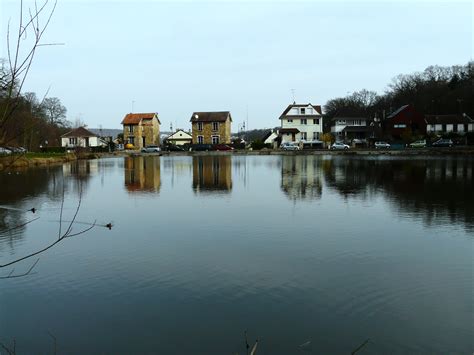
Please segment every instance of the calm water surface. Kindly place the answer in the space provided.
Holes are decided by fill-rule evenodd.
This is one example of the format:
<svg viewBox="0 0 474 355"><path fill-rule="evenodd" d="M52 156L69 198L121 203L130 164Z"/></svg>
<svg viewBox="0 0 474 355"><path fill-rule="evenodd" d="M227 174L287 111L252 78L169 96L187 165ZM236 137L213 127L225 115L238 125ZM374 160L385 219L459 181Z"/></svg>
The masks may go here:
<svg viewBox="0 0 474 355"><path fill-rule="evenodd" d="M5 262L50 243L57 237L62 192L66 193L63 219L70 222L82 190L82 202L75 231L96 220L102 224L113 221L113 230L101 227L65 241L43 254L33 276L0 281L0 342L9 343L16 338L17 354L53 353L52 333L57 339L58 353L245 354L244 330L248 330L249 342L259 338L258 354L336 353L348 354L367 339L371 340L360 354L448 353L473 354L473 320L474 162L472 158L404 158L321 156L219 156L119 158L77 162L56 167L0 174L0 262ZM37 221L11 231L5 231L38 216ZM17 273L26 270L33 261L16 266ZM36 215L24 211L33 207L39 209Z"/></svg>

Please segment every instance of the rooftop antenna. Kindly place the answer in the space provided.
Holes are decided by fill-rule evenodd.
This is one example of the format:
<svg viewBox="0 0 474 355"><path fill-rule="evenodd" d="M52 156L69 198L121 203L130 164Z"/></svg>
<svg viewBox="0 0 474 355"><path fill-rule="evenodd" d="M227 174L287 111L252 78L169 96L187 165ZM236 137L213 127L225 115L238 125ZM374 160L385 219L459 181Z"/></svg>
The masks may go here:
<svg viewBox="0 0 474 355"><path fill-rule="evenodd" d="M291 89L293 101L293 104L296 104L295 97L295 89Z"/></svg>
<svg viewBox="0 0 474 355"><path fill-rule="evenodd" d="M248 132L248 125L249 127L248 122L248 106L247 104L246 111L246 120L247 122L246 129Z"/></svg>

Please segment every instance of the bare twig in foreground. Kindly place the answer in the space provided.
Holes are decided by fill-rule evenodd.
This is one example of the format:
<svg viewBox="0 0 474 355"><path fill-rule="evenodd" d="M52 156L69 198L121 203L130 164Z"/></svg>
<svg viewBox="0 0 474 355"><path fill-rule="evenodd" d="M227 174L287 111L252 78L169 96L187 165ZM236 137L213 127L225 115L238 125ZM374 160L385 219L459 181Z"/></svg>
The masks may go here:
<svg viewBox="0 0 474 355"><path fill-rule="evenodd" d="M354 355L355 354L363 348L369 343L370 339L366 339L361 345L351 352L351 355Z"/></svg>

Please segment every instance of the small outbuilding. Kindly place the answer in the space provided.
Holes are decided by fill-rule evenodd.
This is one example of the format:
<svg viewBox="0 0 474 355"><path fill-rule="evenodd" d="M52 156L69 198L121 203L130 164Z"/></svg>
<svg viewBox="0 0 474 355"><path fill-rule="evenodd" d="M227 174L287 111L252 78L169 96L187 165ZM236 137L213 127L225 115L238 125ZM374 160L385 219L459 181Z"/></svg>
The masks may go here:
<svg viewBox="0 0 474 355"><path fill-rule="evenodd" d="M102 146L103 142L99 138L97 135L83 127L78 127L66 133L61 136L61 146L71 149L79 147L85 147L83 148L91 147L95 147Z"/></svg>

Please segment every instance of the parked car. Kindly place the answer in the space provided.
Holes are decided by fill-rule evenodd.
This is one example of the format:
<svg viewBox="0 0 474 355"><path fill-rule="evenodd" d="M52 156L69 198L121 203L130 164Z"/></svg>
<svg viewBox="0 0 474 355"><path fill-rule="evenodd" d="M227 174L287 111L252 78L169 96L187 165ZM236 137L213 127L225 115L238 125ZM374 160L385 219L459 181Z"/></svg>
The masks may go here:
<svg viewBox="0 0 474 355"><path fill-rule="evenodd" d="M190 149L193 151L207 151L212 150L212 145L210 144L194 144L190 146Z"/></svg>
<svg viewBox="0 0 474 355"><path fill-rule="evenodd" d="M141 152L146 153L160 152L161 150L159 146L155 145L149 145L141 149Z"/></svg>
<svg viewBox="0 0 474 355"><path fill-rule="evenodd" d="M27 150L25 148L21 147L12 147L8 146L10 147L6 147L6 149L10 150L12 153L17 154L23 154L27 152Z"/></svg>
<svg viewBox="0 0 474 355"><path fill-rule="evenodd" d="M2 147L0 147L0 155L7 155L12 154L12 151L9 149Z"/></svg>
<svg viewBox="0 0 474 355"><path fill-rule="evenodd" d="M425 148L426 146L426 140L420 140L413 142L409 144L409 147L414 148Z"/></svg>
<svg viewBox="0 0 474 355"><path fill-rule="evenodd" d="M226 144L219 144L215 146L214 145L214 149L217 151L227 151L234 150L234 148Z"/></svg>
<svg viewBox="0 0 474 355"><path fill-rule="evenodd" d="M300 149L297 143L291 142L283 142L280 146L281 149L284 150L289 151L298 150Z"/></svg>
<svg viewBox="0 0 474 355"><path fill-rule="evenodd" d="M331 146L330 148L333 150L346 150L350 148L349 145L345 144L342 142L334 142Z"/></svg>
<svg viewBox="0 0 474 355"><path fill-rule="evenodd" d="M432 143L432 146L435 147L452 147L454 144L452 140L450 139L440 139L437 141Z"/></svg>
<svg viewBox="0 0 474 355"><path fill-rule="evenodd" d="M378 149L388 149L392 146L388 143L383 141L379 141L375 142L375 148Z"/></svg>
<svg viewBox="0 0 474 355"><path fill-rule="evenodd" d="M165 148L166 151L185 151L185 149L181 146L173 144L169 144L171 145L167 145Z"/></svg>

